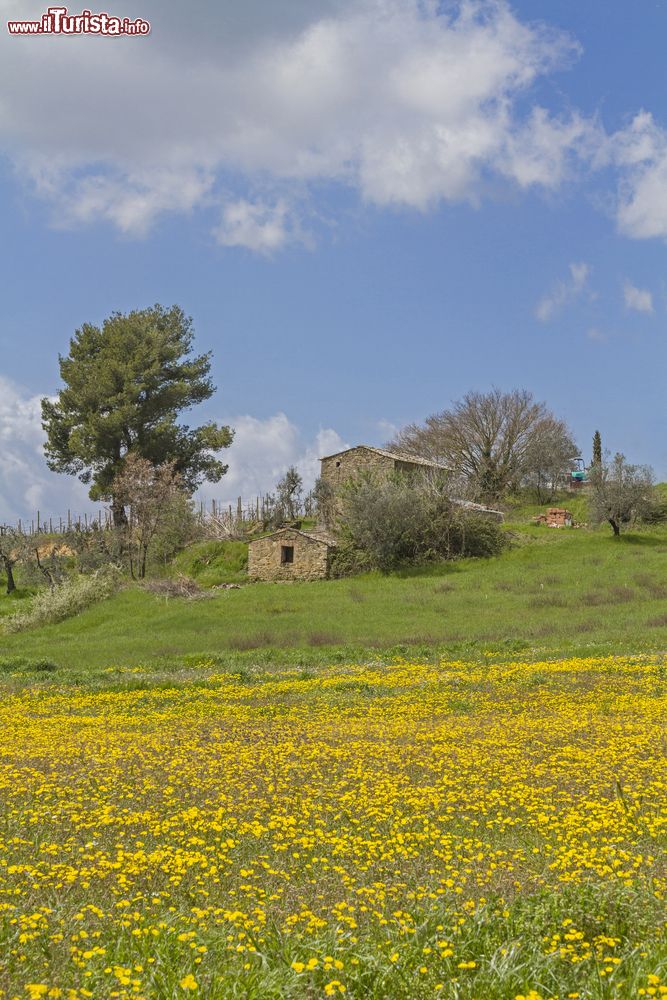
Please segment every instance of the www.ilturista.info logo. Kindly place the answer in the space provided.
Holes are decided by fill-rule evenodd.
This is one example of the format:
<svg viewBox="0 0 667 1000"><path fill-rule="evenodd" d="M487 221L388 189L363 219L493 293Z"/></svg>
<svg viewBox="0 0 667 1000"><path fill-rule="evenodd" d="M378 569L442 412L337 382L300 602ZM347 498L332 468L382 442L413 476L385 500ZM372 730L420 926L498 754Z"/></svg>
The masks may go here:
<svg viewBox="0 0 667 1000"><path fill-rule="evenodd" d="M8 33L15 35L93 34L111 36L128 36L147 35L150 31L150 22L139 18L133 20L126 17L120 18L104 12L94 14L86 8L78 15L69 14L67 7L49 7L38 21L7 21Z"/></svg>

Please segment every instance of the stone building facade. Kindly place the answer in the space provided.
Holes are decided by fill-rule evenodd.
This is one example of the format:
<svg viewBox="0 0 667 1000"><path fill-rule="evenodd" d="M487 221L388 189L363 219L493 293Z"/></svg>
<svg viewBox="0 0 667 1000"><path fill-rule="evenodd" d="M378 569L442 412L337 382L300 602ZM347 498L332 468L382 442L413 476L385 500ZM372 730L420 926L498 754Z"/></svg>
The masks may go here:
<svg viewBox="0 0 667 1000"><path fill-rule="evenodd" d="M251 579L269 581L311 580L328 578L330 570L331 555L336 546L335 539L320 529L311 532L303 531L299 529L286 527L250 542L248 556L248 575Z"/></svg>
<svg viewBox="0 0 667 1000"><path fill-rule="evenodd" d="M331 497L326 506L320 507L320 519L326 526L333 527L345 516L343 485L365 473L370 473L376 477L388 476L396 472L408 474L418 472L431 472L435 474L441 474L447 471L446 467L419 457L403 453L396 453L366 445L359 445L346 450L320 459L321 467L320 479L328 485L331 491Z"/></svg>
<svg viewBox="0 0 667 1000"><path fill-rule="evenodd" d="M444 472L448 470L443 466L419 457L401 453L396 453L365 445L360 445L321 459L321 478L329 484L336 491L342 484L364 472L370 472L388 475L396 471L409 472L429 469L435 472Z"/></svg>

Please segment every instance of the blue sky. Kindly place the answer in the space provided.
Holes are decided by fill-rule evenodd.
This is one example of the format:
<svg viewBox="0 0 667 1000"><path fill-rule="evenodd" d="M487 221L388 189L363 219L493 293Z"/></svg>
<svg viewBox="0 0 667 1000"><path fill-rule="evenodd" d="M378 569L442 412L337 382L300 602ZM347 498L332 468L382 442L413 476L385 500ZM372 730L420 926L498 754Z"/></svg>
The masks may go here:
<svg viewBox="0 0 667 1000"><path fill-rule="evenodd" d="M42 509L84 508L85 490L46 471L42 460L37 398L58 390L57 354L82 322L99 322L112 311L177 302L194 318L198 348L213 351L217 395L199 412L237 427L228 478L207 493L223 498L269 489L288 464L296 461L307 479L315 475L317 455L356 442L384 443L398 427L448 406L469 389L526 387L568 421L586 457L597 427L606 446L667 476L667 438L663 387L666 373L667 98L663 81L667 4L586 1L438 4L408 0L341 0L162 3L124 0L109 12L151 20L147 38L102 39L85 36L22 38L0 36L0 177L3 322L0 326L0 521ZM1 0L3 19L38 18L44 8L26 0Z"/></svg>

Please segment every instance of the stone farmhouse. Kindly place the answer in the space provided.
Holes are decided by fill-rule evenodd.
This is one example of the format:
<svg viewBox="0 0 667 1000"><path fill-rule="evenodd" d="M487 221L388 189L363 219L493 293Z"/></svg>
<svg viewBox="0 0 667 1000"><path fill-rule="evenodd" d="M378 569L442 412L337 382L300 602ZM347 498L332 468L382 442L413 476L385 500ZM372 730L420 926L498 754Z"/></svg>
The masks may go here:
<svg viewBox="0 0 667 1000"><path fill-rule="evenodd" d="M442 473L448 471L445 466L414 455L389 451L365 445L357 446L321 459L321 478L330 484L335 491L348 480L364 472L384 473L389 474L396 471L409 473L415 471L431 470L435 473Z"/></svg>
<svg viewBox="0 0 667 1000"><path fill-rule="evenodd" d="M311 580L328 578L330 570L331 556L336 546L336 539L324 530L305 531L292 527L286 527L250 542L248 557L248 574L251 579L269 581Z"/></svg>
<svg viewBox="0 0 667 1000"><path fill-rule="evenodd" d="M305 532L297 527L286 527L249 542L248 574L251 579L268 581L321 579L329 576L332 554L336 547L336 538L326 524ZM390 475L394 472L407 473L430 470L439 474L447 471L446 467L423 458L364 445L359 445L321 459L321 478L330 485L336 498L345 482L365 472ZM453 501L502 520L503 514L465 501Z"/></svg>
<svg viewBox="0 0 667 1000"><path fill-rule="evenodd" d="M436 476L450 471L446 466L408 453L393 452L365 445L360 445L321 459L321 478L330 484L335 496L339 494L340 489L345 482L365 472L380 474L426 472L430 471ZM451 498L450 502L473 512L481 513L498 521L505 520L502 512L468 500Z"/></svg>

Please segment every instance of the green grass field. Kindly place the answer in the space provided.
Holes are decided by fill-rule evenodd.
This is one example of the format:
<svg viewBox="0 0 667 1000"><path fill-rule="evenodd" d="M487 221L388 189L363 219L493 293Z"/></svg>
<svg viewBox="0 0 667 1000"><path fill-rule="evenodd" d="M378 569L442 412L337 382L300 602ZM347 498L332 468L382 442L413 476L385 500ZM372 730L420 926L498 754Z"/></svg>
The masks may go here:
<svg viewBox="0 0 667 1000"><path fill-rule="evenodd" d="M508 525L513 547L492 560L468 560L389 575L370 574L349 579L289 584L249 584L237 590L212 591L210 599L194 602L160 597L131 586L115 597L62 624L0 638L0 655L49 659L59 667L88 671L95 668L181 665L184 657L214 657L264 663L330 663L387 650L427 656L430 652L473 659L485 653L534 657L667 649L667 528L661 526L628 533L615 540L607 529L553 530L518 521ZM188 570L204 584L243 579L242 554L238 547L223 558L199 550L179 556L177 571ZM16 606L16 599L0 598L0 618Z"/></svg>

